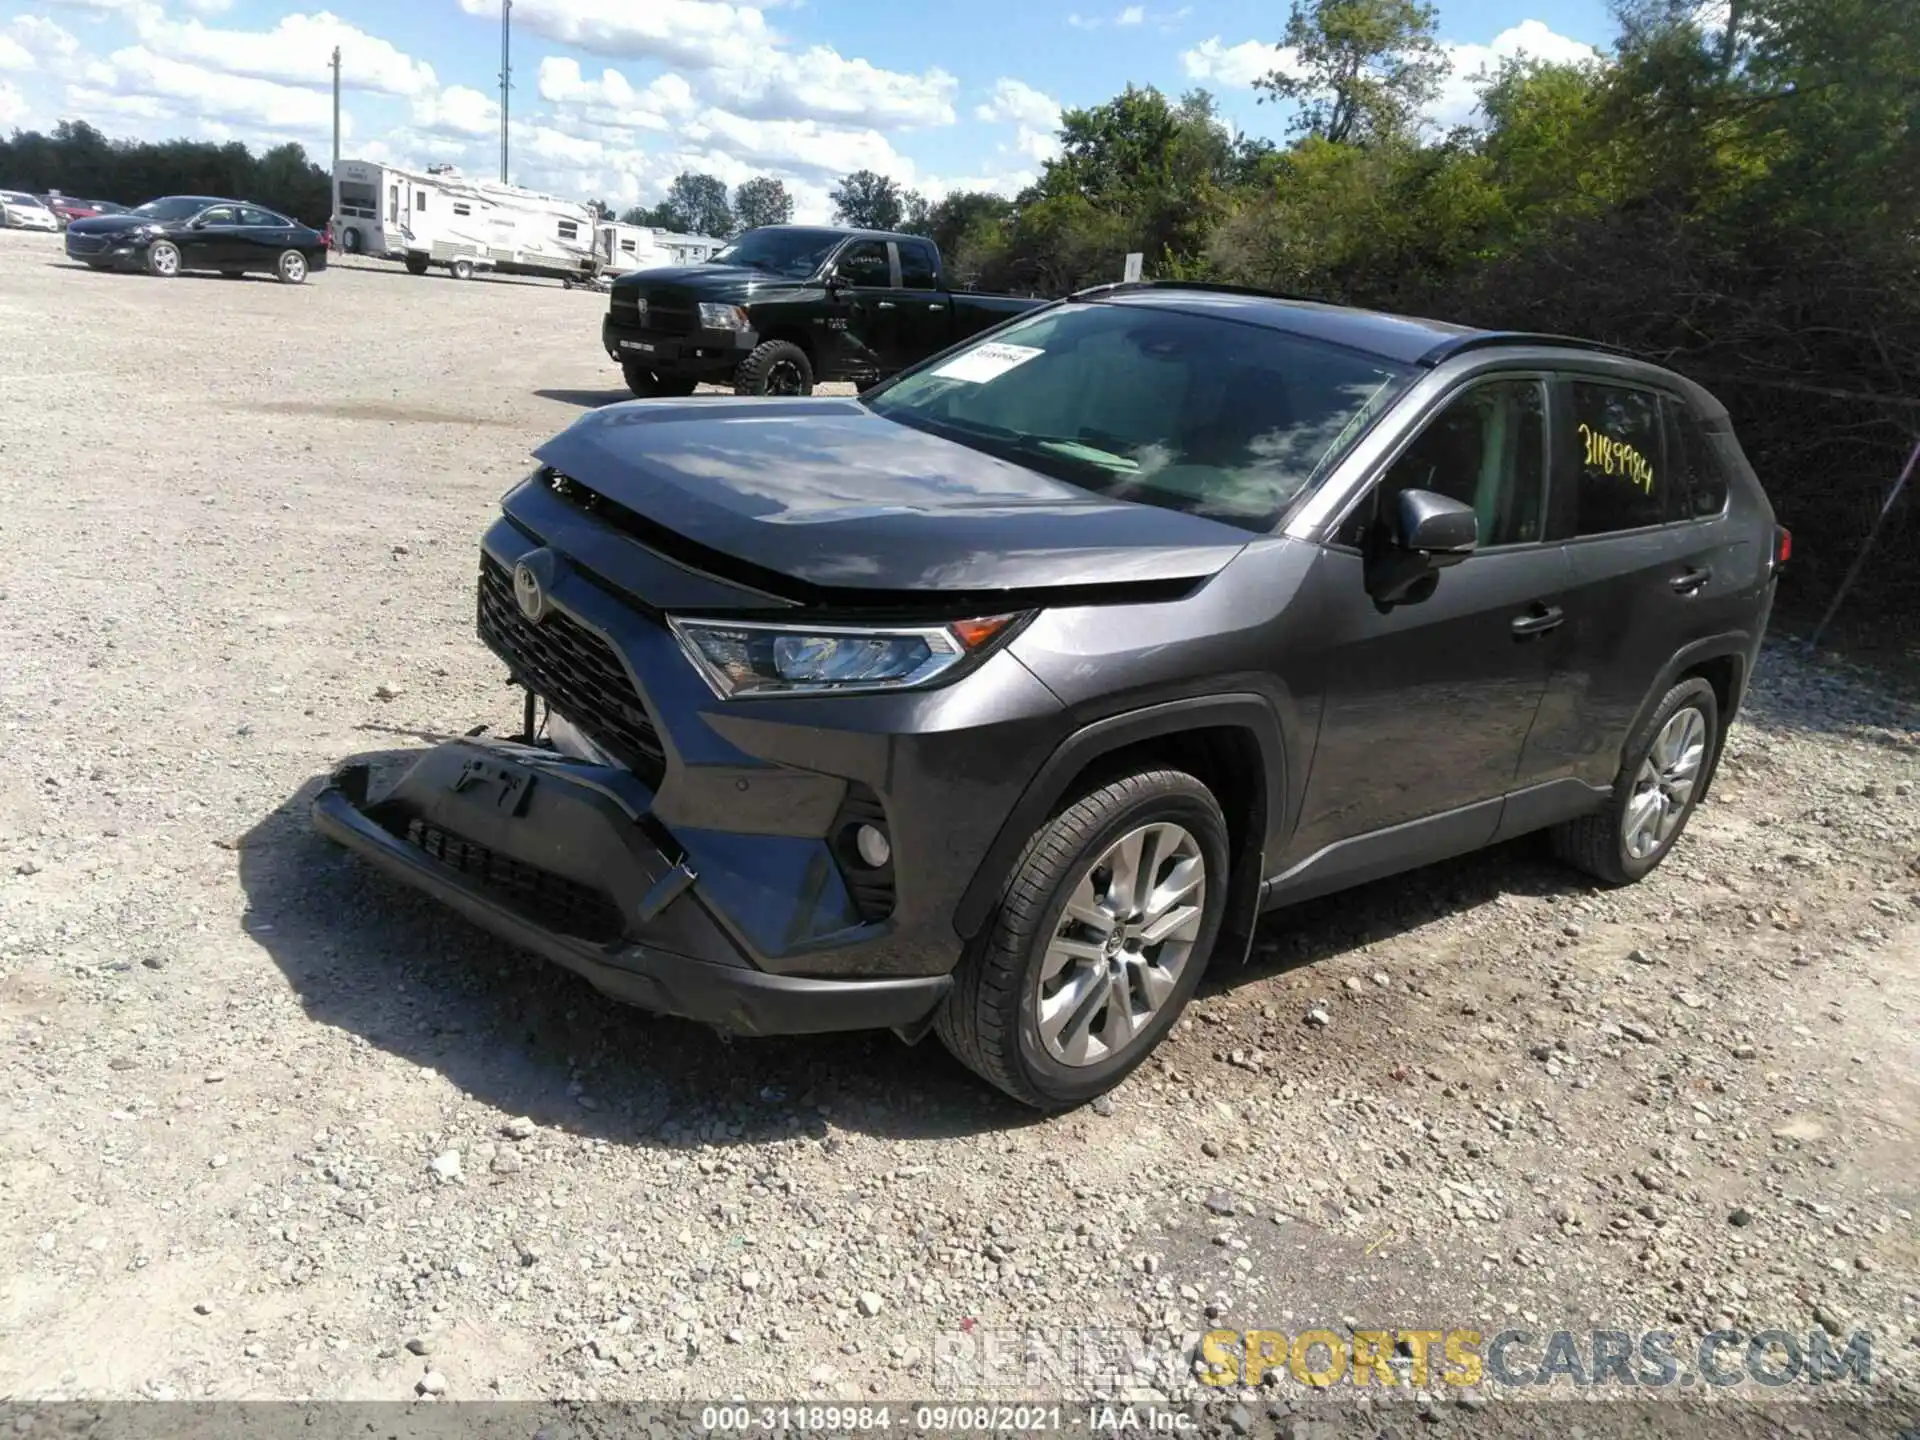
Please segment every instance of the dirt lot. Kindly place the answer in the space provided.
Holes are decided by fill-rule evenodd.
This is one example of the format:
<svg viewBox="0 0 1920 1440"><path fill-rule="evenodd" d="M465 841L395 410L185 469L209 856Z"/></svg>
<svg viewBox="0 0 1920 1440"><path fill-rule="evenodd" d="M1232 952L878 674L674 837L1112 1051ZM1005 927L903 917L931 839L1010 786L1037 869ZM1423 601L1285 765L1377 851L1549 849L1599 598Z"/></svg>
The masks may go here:
<svg viewBox="0 0 1920 1440"><path fill-rule="evenodd" d="M1210 1328L1325 1327L1872 1331L1874 1392L1908 1403L1920 1365L1920 767L1916 712L1861 680L1772 649L1711 801L1667 867L1630 892L1596 893L1520 844L1273 917L1250 971L1216 977L1157 1060L1100 1107L1041 1123L994 1096L938 1051L877 1036L731 1044L700 1028L623 1011L376 877L310 831L304 802L339 756L515 720L514 694L471 631L476 538L534 445L589 406L624 397L596 342L602 299L549 286L336 268L306 285L98 275L65 264L52 237L0 236L0 1064L0 1395L114 1397L488 1397L909 1396L1049 1388L935 1373L942 1336L1109 1327L1165 1339L1176 1362L1078 1388L1190 1393L1176 1339ZM1430 1385L1432 1420L1477 1402ZM1285 1386L1244 1403L1297 1403Z"/></svg>

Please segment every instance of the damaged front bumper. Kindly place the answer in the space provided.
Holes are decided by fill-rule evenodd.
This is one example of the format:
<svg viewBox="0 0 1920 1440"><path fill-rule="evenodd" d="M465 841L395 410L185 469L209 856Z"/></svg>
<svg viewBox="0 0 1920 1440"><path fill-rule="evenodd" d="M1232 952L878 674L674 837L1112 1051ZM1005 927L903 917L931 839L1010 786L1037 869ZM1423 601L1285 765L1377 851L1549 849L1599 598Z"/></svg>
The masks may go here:
<svg viewBox="0 0 1920 1440"><path fill-rule="evenodd" d="M798 1034L888 1027L914 1039L925 1031L952 981L946 975L841 979L770 973L756 966L701 900L693 869L651 815L652 793L624 768L587 763L542 747L469 738L421 752L358 758L337 770L312 804L315 824L326 835L500 937L565 967L622 1002L748 1034Z"/></svg>

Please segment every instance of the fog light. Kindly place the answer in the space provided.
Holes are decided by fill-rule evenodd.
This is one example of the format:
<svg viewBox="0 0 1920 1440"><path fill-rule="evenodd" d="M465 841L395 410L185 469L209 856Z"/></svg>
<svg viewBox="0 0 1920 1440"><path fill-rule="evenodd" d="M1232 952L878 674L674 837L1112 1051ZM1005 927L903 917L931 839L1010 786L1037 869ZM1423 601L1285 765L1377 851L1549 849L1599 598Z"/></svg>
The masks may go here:
<svg viewBox="0 0 1920 1440"><path fill-rule="evenodd" d="M861 861L870 868L877 869L887 866L891 857L891 846L886 834L879 828L871 824L863 824L858 827L855 837L855 847Z"/></svg>

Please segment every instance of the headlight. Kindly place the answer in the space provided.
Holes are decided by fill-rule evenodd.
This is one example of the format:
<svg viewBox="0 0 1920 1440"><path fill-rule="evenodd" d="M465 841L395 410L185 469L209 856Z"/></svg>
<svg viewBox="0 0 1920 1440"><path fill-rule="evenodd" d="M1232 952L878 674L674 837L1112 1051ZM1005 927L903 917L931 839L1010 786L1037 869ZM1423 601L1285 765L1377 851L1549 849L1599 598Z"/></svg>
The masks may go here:
<svg viewBox="0 0 1920 1440"><path fill-rule="evenodd" d="M703 328L743 331L751 328L746 311L741 306L701 302L699 306L700 323Z"/></svg>
<svg viewBox="0 0 1920 1440"><path fill-rule="evenodd" d="M685 652L721 698L907 689L927 685L1004 634L1017 616L1003 615L924 627L813 627L673 618L670 623Z"/></svg>

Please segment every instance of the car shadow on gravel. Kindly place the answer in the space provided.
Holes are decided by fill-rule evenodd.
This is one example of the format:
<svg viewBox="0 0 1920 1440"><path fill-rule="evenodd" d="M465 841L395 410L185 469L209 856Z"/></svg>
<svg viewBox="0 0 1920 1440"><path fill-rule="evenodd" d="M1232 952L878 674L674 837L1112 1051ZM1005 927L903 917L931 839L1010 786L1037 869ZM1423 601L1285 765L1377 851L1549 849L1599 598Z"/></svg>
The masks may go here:
<svg viewBox="0 0 1920 1440"><path fill-rule="evenodd" d="M593 409L634 399L632 392L626 388L594 389L541 388L532 393L537 397L580 408Z"/></svg>
<svg viewBox="0 0 1920 1440"><path fill-rule="evenodd" d="M584 980L491 936L320 836L308 812L324 778L316 776L234 842L246 904L243 927L281 970L312 1021L354 1034L379 1049L440 1073L468 1095L509 1117L525 1115L541 1125L624 1145L749 1144L811 1136L830 1144L834 1129L896 1139L945 1138L1036 1123L1040 1117L984 1086L931 1040L911 1048L886 1032L766 1039L729 1039L700 1024L653 1016L605 998Z"/></svg>

